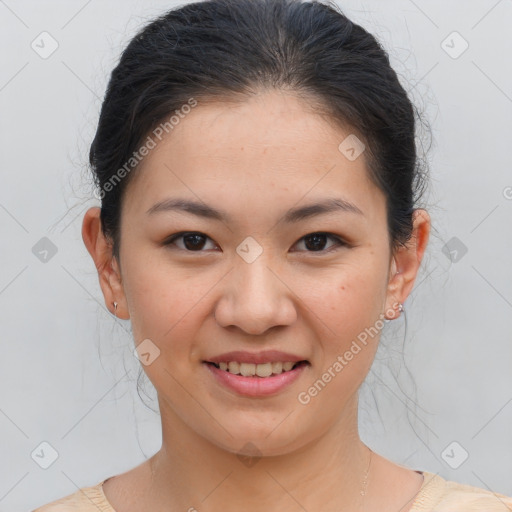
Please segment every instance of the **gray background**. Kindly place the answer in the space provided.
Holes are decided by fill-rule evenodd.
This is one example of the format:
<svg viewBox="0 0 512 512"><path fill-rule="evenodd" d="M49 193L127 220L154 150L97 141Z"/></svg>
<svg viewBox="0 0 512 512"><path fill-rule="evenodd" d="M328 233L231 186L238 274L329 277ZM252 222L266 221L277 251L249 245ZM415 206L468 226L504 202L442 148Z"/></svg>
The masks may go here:
<svg viewBox="0 0 512 512"><path fill-rule="evenodd" d="M136 466L160 448L160 417L143 405L135 389L139 362L133 355L129 322L118 321L106 310L94 266L81 239L81 221L86 207L97 205L87 173L86 160L108 77L123 47L144 22L178 4L168 1L114 0L67 1L0 0L0 142L1 146L0 229L0 311L2 339L0 365L0 511L26 511ZM512 4L511 0L449 1L339 1L347 15L380 38L406 88L433 127L434 145L427 154L433 181L427 202L434 228L420 276L406 304L406 315L388 325L371 372L362 389L360 413L361 437L377 452L411 468L435 472L446 478L512 495L512 174L511 170L512 108L511 34ZM149 384L144 400L155 410L154 394ZM52 39L59 44L55 52L43 59L40 54L51 50ZM52 449L40 443L47 442L59 455L50 466ZM411 375L401 368L402 349Z"/></svg>

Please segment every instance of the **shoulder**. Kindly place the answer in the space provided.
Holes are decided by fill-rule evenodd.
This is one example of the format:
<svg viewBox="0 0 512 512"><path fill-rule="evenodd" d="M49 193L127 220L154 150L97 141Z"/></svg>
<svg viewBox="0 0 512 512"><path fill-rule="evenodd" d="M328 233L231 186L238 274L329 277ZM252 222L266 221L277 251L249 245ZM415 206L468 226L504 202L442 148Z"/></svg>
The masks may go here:
<svg viewBox="0 0 512 512"><path fill-rule="evenodd" d="M512 497L485 489L445 479L436 474L424 471L425 478L424 483L415 500L410 512L512 512Z"/></svg>
<svg viewBox="0 0 512 512"><path fill-rule="evenodd" d="M95 485L81 488L75 492L50 503L48 503L32 511L33 512L69 512L73 511L82 512L115 512L108 502L104 493L102 487L104 481Z"/></svg>

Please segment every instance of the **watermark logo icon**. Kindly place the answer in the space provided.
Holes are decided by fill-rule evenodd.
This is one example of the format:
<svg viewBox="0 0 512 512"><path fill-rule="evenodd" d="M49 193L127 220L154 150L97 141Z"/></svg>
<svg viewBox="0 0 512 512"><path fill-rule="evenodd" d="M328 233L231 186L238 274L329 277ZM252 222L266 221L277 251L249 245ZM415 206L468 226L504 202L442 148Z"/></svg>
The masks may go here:
<svg viewBox="0 0 512 512"><path fill-rule="evenodd" d="M47 59L58 49L59 45L58 41L49 33L43 30L31 43L31 48L43 59Z"/></svg>
<svg viewBox="0 0 512 512"><path fill-rule="evenodd" d="M31 456L34 461L43 469L47 469L56 461L59 456L57 451L49 442L43 441L31 452Z"/></svg>
<svg viewBox="0 0 512 512"><path fill-rule="evenodd" d="M453 237L443 246L442 251L444 255L454 263L459 262L465 255L468 251L467 247L458 237Z"/></svg>
<svg viewBox="0 0 512 512"><path fill-rule="evenodd" d="M244 453L238 453L237 456L240 461L246 466L250 468L254 466L261 458L262 454L260 450L252 442L248 442L243 446L242 451Z"/></svg>
<svg viewBox="0 0 512 512"><path fill-rule="evenodd" d="M252 237L248 236L237 246L236 251L242 259L248 263L252 263L262 254L263 250L262 246Z"/></svg>
<svg viewBox="0 0 512 512"><path fill-rule="evenodd" d="M442 451L441 456L444 461L453 469L459 468L468 458L469 454L461 444L456 441L453 441Z"/></svg>
<svg viewBox="0 0 512 512"><path fill-rule="evenodd" d="M355 134L351 134L342 141L338 147L339 150L348 160L353 161L357 159L365 150L365 145Z"/></svg>
<svg viewBox="0 0 512 512"><path fill-rule="evenodd" d="M47 237L42 237L32 248L32 252L42 263L46 263L56 254L58 250L56 245Z"/></svg>
<svg viewBox="0 0 512 512"><path fill-rule="evenodd" d="M149 366L153 362L160 356L160 350L157 345L147 338L137 345L133 352L134 356L138 358L145 366Z"/></svg>
<svg viewBox="0 0 512 512"><path fill-rule="evenodd" d="M452 31L441 43L441 48L453 59L457 59L469 48L469 44L465 38L457 31Z"/></svg>

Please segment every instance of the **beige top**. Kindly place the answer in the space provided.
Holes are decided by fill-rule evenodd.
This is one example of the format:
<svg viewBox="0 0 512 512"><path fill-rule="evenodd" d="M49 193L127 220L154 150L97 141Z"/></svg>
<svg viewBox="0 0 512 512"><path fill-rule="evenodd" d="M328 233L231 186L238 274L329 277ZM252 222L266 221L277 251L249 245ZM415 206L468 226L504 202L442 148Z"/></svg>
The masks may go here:
<svg viewBox="0 0 512 512"><path fill-rule="evenodd" d="M423 471L417 471L424 475L424 481L415 498L410 512L512 512L512 498L499 493L494 493L484 489L447 480L434 473ZM108 478L96 485L82 488L74 493L36 509L32 512L116 512L107 499L103 492L102 485Z"/></svg>

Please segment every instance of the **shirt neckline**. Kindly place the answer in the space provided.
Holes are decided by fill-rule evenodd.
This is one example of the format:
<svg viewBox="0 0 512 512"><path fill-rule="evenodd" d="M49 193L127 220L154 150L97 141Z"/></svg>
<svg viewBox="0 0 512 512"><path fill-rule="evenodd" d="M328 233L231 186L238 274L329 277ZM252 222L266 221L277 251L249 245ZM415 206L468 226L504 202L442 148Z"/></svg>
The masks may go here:
<svg viewBox="0 0 512 512"><path fill-rule="evenodd" d="M425 488L439 475L427 471L413 470L417 473L423 475L423 482L420 488L414 498L411 507L409 508L409 512L419 512L423 510L423 506L427 497L425 494ZM98 492L100 500L104 502L101 504L107 507L103 512L116 512L112 505L108 500L103 490L103 484L115 475L113 475L108 477L94 487L92 488Z"/></svg>

